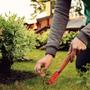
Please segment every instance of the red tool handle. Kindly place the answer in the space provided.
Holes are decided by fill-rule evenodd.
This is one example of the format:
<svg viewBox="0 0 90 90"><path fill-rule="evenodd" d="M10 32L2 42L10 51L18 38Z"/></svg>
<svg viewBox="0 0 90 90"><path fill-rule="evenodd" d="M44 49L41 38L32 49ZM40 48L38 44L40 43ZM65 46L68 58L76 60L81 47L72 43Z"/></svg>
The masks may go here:
<svg viewBox="0 0 90 90"><path fill-rule="evenodd" d="M58 70L58 71L55 72L51 77L48 82L49 85L54 83L60 74L69 62L70 61L73 59L76 54L75 50L74 52L73 50L72 53L68 54L68 55L65 59L64 61Z"/></svg>

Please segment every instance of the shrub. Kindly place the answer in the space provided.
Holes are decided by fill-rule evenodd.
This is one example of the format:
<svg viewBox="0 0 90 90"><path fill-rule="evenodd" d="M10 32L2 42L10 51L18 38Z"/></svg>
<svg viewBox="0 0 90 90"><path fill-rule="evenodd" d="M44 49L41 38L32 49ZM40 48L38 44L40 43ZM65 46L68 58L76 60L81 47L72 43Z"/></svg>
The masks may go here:
<svg viewBox="0 0 90 90"><path fill-rule="evenodd" d="M6 65L10 67L11 66L10 61L12 64L12 61L18 58L23 57L24 57L25 53L29 52L34 48L35 48L36 43L36 39L34 31L30 30L32 31L28 31L24 25L24 18L17 17L16 15L11 15L7 16L7 15L4 17L0 16L0 48L2 56L2 61L5 66L6 64L4 63L8 63L10 65Z"/></svg>
<svg viewBox="0 0 90 90"><path fill-rule="evenodd" d="M43 34L37 34L37 46L35 47L39 48L46 44L48 39L48 37L50 30L46 30L48 31L41 33Z"/></svg>
<svg viewBox="0 0 90 90"><path fill-rule="evenodd" d="M23 30L23 32L21 31L17 33L15 40L16 44L15 42L15 49L14 53L16 58L19 57L17 58L22 57L26 56L27 53L30 53L34 48L35 50L36 42L36 35L34 31L33 30L27 31L28 30Z"/></svg>
<svg viewBox="0 0 90 90"><path fill-rule="evenodd" d="M75 32L71 31L71 32L67 34L62 37L62 41L60 43L60 49L67 50L69 46L72 39L74 39L74 38L77 34L77 32Z"/></svg>
<svg viewBox="0 0 90 90"><path fill-rule="evenodd" d="M61 41L60 42L60 50L67 50L69 47L71 40L74 39L74 38L77 34L77 32L75 32L71 31L71 32L63 36ZM37 43L36 47L39 48L40 48L45 45L46 45L50 31L51 30L46 30L48 31L41 33L43 34L37 34Z"/></svg>

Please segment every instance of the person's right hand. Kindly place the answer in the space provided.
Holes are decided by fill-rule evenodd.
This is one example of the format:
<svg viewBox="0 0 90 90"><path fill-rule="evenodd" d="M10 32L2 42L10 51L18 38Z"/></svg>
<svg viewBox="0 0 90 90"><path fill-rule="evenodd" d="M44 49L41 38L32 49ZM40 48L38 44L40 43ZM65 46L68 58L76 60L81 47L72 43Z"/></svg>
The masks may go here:
<svg viewBox="0 0 90 90"><path fill-rule="evenodd" d="M42 75L43 71L42 73L42 68L43 68L47 70L51 63L53 57L52 56L52 55L47 54L47 55L38 61L35 66L35 70L36 74L40 75L41 77Z"/></svg>

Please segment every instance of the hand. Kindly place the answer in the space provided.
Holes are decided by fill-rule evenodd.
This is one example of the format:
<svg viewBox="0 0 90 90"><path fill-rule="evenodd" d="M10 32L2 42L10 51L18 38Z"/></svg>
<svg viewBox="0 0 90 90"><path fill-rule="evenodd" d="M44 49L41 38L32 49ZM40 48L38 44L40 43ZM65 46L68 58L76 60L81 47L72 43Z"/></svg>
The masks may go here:
<svg viewBox="0 0 90 90"><path fill-rule="evenodd" d="M68 54L72 53L73 51L74 55L77 54L78 54L82 51L86 49L86 45L79 39L76 37L72 40L72 41L70 46ZM72 57L73 59L73 56ZM72 61L71 60L71 62L72 62Z"/></svg>
<svg viewBox="0 0 90 90"><path fill-rule="evenodd" d="M86 49L86 45L79 39L77 37L73 39L70 46L69 51L69 53L73 51L71 50L76 50L81 51Z"/></svg>
<svg viewBox="0 0 90 90"><path fill-rule="evenodd" d="M51 56L53 55L48 55L50 54L47 55L38 61L35 66L35 70L36 74L41 75L39 76L43 76L43 72L42 68L47 69L48 69L48 68L50 65L53 57Z"/></svg>

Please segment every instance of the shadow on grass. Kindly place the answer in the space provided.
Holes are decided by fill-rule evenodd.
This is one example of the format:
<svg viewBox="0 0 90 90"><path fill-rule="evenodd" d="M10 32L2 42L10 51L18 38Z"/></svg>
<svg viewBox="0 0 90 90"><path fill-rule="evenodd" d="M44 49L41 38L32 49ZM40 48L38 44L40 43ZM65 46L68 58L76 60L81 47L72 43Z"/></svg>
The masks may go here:
<svg viewBox="0 0 90 90"><path fill-rule="evenodd" d="M27 72L25 71L21 71L17 70L19 71L15 70L10 70L12 71L8 74L4 74L0 73L0 83L3 84L12 84L16 81L22 81L34 78L35 77L37 76L33 73L28 71Z"/></svg>

